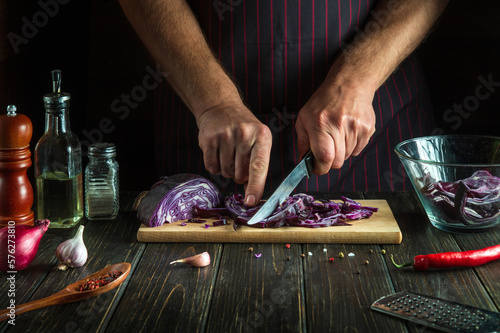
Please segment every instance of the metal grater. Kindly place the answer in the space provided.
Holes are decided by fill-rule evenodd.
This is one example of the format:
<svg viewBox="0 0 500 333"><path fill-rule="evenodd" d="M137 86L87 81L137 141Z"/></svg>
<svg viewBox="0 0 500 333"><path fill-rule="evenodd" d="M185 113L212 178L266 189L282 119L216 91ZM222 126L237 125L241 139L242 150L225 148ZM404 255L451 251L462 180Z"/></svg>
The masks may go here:
<svg viewBox="0 0 500 333"><path fill-rule="evenodd" d="M373 303L371 309L395 316L416 323L431 327L446 332L500 332L500 313L482 309L466 305L429 296L421 295L409 292L401 292L382 297Z"/></svg>

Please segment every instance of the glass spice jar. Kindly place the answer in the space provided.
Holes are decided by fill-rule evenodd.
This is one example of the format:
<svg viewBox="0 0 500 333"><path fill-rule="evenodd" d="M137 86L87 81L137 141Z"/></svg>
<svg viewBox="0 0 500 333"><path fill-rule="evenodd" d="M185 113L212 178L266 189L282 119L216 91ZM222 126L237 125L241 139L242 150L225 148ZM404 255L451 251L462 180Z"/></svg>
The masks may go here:
<svg viewBox="0 0 500 333"><path fill-rule="evenodd" d="M85 214L88 220L107 220L114 219L118 213L119 207L119 182L118 178L119 166L115 159L116 155L116 148L114 144L102 142L104 143L96 143L91 145L88 152L89 162L85 171Z"/></svg>

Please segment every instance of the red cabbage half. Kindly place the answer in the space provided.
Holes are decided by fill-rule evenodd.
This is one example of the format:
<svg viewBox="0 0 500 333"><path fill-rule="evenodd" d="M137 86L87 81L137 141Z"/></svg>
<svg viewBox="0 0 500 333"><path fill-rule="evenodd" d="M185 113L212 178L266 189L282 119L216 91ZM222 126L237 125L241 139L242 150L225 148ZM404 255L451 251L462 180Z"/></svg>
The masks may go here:
<svg viewBox="0 0 500 333"><path fill-rule="evenodd" d="M138 207L137 214L139 221L149 227L154 227L162 225L166 222L171 223L180 220L184 220L192 218L195 214L195 207L202 209L211 209L220 206L223 201L223 197L217 188L208 180L200 176L192 174L180 174L169 177L166 177L162 180L154 184L146 196L141 201Z"/></svg>

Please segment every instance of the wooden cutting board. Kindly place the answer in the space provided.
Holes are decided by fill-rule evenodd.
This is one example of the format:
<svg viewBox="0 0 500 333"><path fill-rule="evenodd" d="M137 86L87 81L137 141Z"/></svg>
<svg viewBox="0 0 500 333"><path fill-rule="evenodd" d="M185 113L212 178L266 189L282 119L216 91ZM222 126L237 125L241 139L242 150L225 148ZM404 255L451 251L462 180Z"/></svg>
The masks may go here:
<svg viewBox="0 0 500 333"><path fill-rule="evenodd" d="M229 225L213 227L211 222L215 219L207 219L206 223L211 226L206 230L205 223L188 223L184 226L181 226L182 221L167 223L158 227L147 227L141 224L137 234L138 241L143 242L214 242L255 243L345 243L368 244L399 244L402 240L402 233L387 202L383 200L356 200L364 206L370 206L379 208L378 212L374 213L371 218L352 221L350 226L336 226L317 228L291 227L269 228L256 228L244 226L240 226L234 232L232 219Z"/></svg>

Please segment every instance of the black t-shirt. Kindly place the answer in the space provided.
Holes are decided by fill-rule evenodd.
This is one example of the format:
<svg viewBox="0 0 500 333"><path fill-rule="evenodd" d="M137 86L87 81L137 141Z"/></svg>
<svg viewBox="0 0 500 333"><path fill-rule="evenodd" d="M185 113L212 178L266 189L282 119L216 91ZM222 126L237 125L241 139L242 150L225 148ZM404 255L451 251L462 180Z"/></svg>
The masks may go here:
<svg viewBox="0 0 500 333"><path fill-rule="evenodd" d="M273 135L273 144L266 191L274 190L299 160L294 127L296 115L325 77L336 56L347 49L360 38L364 38L363 28L378 29L383 26L389 11L372 11L375 1L289 1L283 0L253 1L247 0L203 1L199 0L189 2L215 55L216 55L237 84L245 102L261 121L269 126ZM328 174L321 176L314 175L300 184L296 191L356 191L411 190L411 184L394 150L396 144L406 139L429 134L434 125L431 105L421 67L415 55L410 55L375 93L373 105L376 116L376 131L367 146L359 156L348 158L340 170L331 170ZM168 85L164 83L157 95L155 130L157 153L157 175L171 175L182 172L196 173L209 178L226 191L243 192L241 187L222 177L209 175L204 167L202 153L198 145L198 132L195 120L187 108Z"/></svg>

